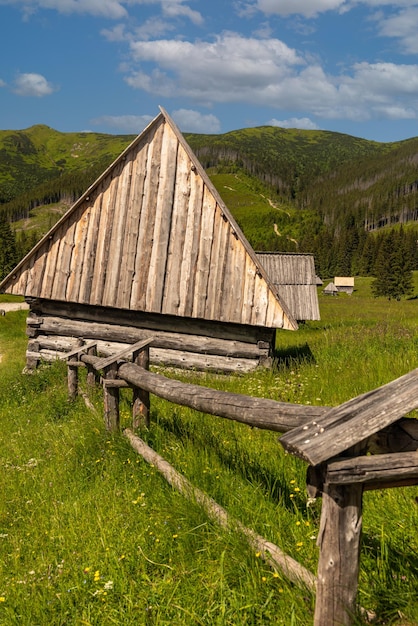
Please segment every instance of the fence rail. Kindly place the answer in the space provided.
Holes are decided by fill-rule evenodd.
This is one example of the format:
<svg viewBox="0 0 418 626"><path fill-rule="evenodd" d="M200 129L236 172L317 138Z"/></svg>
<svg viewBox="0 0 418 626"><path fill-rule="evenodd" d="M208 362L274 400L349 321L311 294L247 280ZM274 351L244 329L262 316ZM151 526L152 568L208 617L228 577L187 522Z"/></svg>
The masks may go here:
<svg viewBox="0 0 418 626"><path fill-rule="evenodd" d="M351 626L355 620L359 569L363 490L418 484L418 420L401 417L418 406L418 369L378 389L353 399L339 407L307 406L242 395L181 382L149 371L149 353L152 338L135 343L116 355L100 358L95 354L96 342L82 345L66 355L68 370L68 386L70 398L76 398L78 386L78 366L88 367L87 383L96 384L100 370L104 394L104 417L108 430L119 429L119 389L127 386L133 389L132 415L134 428L149 424L150 393L169 401L206 413L237 421L255 427L283 433L281 440L285 448L308 461L307 484L308 493L323 498L318 544L320 548L317 578L300 564L238 522L233 522L253 545L257 545L266 560L283 571L291 580L316 589L314 626ZM214 517L223 525L231 523L226 511L192 485L129 429L124 432L136 451L157 467L170 482L186 495L192 495ZM371 452L376 456L365 456Z"/></svg>

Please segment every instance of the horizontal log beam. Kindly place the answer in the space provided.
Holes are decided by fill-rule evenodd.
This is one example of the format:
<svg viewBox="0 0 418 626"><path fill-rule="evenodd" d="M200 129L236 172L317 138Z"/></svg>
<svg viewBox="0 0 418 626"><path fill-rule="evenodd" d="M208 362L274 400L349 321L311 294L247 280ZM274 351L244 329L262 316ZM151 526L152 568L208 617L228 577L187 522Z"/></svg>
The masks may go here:
<svg viewBox="0 0 418 626"><path fill-rule="evenodd" d="M260 356L268 356L271 348L267 342L261 342L253 343L235 340L207 337L178 332L171 332L136 328L117 324L108 324L97 322L74 320L58 317L46 317L32 319L27 334L32 336L40 333L53 336L93 338L104 341L133 343L151 337L155 337L155 347L165 349L178 349L206 354L214 354L242 358L255 358Z"/></svg>
<svg viewBox="0 0 418 626"><path fill-rule="evenodd" d="M402 453L344 458L328 463L325 475L325 483L344 485L355 483L364 485L364 489L379 489L402 485L418 485L418 452L404 452Z"/></svg>
<svg viewBox="0 0 418 626"><path fill-rule="evenodd" d="M197 385L180 382L146 370L132 363L124 363L119 366L118 375L126 381L166 400L206 413L223 417L262 429L268 429L279 432L286 432L291 429L306 422L314 417L318 418L326 411L326 407L310 406L278 402L270 399L259 398L217 390Z"/></svg>
<svg viewBox="0 0 418 626"><path fill-rule="evenodd" d="M37 299L27 299L31 309L31 315L35 315L39 318L44 317L57 317L61 319L61 324L65 319L69 322L96 322L105 325L129 327L160 332L164 331L213 338L226 339L254 343L261 341L272 343L276 330L267 328L248 325L225 323L183 317L149 313L104 307ZM130 341L132 343L140 338L138 337ZM79 336L89 336L83 333Z"/></svg>
<svg viewBox="0 0 418 626"><path fill-rule="evenodd" d="M208 370L225 372L248 373L259 367L259 359L239 358L210 354L202 354L177 350L159 349L151 347L150 352L150 360L152 364L199 370ZM39 346L39 354L36 356L37 360L55 360L64 356L61 352L68 352L69 346L69 338L48 336L38 335L36 341ZM126 348L126 343L116 343L97 340L97 350L101 355L111 356ZM28 352L35 352L31 348L31 343Z"/></svg>

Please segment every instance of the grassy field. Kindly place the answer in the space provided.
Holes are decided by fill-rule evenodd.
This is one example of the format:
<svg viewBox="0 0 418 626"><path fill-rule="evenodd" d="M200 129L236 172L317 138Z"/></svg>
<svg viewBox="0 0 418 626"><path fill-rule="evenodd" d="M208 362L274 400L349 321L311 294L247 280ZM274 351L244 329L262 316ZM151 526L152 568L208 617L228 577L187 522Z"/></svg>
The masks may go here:
<svg viewBox="0 0 418 626"><path fill-rule="evenodd" d="M155 470L135 454L124 437L109 434L103 429L101 392L91 398L97 412L87 409L81 397L74 404L67 401L65 365L59 363L41 369L31 376L22 374L26 344L24 310L0 318L0 488L0 626L203 625L207 626L280 624L287 626L312 624L314 604L313 594L289 584L281 574L270 569L235 530L222 530L198 508L169 487ZM315 573L319 554L316 545L321 501L308 506L304 488L306 465L283 452L277 434L253 429L151 398L151 428L141 436L195 484L219 502L234 517L272 541ZM298 332L279 332L277 342L277 368L241 376L221 376L184 372L180 378L217 388L293 402L334 405L383 384L418 367L418 298L394 303L370 297L370 280L358 278L353 296L319 297L322 321L303 324ZM359 604L376 613L376 624L418 625L418 487L365 493ZM129 396L122 403L122 422L129 424ZM179 377L178 372L168 371L166 375Z"/></svg>

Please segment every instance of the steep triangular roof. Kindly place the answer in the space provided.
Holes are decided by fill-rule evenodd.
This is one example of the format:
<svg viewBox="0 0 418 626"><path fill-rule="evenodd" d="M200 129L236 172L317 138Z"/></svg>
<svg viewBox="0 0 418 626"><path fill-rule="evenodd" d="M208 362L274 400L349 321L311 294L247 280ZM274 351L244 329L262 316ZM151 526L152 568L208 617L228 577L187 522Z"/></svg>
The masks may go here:
<svg viewBox="0 0 418 626"><path fill-rule="evenodd" d="M67 212L48 233L0 284L0 291L30 297L219 321L289 329L296 329L297 325L234 219L177 127L162 108L160 113Z"/></svg>

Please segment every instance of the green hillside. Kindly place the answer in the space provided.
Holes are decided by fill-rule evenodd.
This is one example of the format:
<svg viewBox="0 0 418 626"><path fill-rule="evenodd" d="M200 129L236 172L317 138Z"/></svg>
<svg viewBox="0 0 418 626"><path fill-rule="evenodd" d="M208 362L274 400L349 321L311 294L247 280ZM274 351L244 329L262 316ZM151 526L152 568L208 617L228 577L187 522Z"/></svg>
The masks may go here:
<svg viewBox="0 0 418 626"><path fill-rule="evenodd" d="M373 270L380 244L388 228L399 228L413 267L418 269L418 137L395 143L378 143L334 132L284 129L275 127L245 128L221 135L185 134L186 139L209 174L223 199L255 249L314 252L318 271L323 277L356 273L370 274ZM0 131L0 217L10 222L18 236L18 257L27 252L30 247L94 181L135 137L127 135L118 136L92 133L61 133L45 126L34 126L22 131Z"/></svg>
<svg viewBox="0 0 418 626"><path fill-rule="evenodd" d="M36 125L25 130L15 131L0 131L0 203L3 204L30 190L67 172L84 171L91 169L97 164L109 164L126 146L134 137L124 135L120 136L86 132L82 133L62 133L43 125Z"/></svg>

